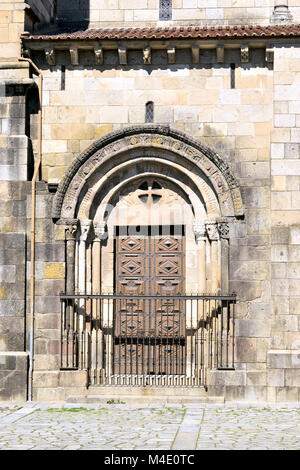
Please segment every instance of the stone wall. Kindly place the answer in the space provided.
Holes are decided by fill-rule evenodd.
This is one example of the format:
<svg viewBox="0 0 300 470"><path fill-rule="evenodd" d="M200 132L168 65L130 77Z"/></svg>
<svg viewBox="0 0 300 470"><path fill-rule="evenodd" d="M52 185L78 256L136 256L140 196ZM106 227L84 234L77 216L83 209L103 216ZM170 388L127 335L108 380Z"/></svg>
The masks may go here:
<svg viewBox="0 0 300 470"><path fill-rule="evenodd" d="M55 20L56 6L57 1L55 0L26 0L26 3L30 6L32 10L39 20L39 24L36 26L40 27L46 24L48 24L54 21ZM71 3L73 2L68 2Z"/></svg>
<svg viewBox="0 0 300 470"><path fill-rule="evenodd" d="M58 16L68 22L75 21L84 21L91 27L112 27L129 26L150 26L157 25L158 21L161 25L172 24L252 24L268 24L272 15L275 0L242 0L238 1L230 0L209 0L205 2L201 0L173 0L172 21L159 21L159 0L117 0L75 0L71 2L64 0L58 0ZM300 7L296 0L289 0L290 10L296 22L300 20Z"/></svg>
<svg viewBox="0 0 300 470"><path fill-rule="evenodd" d="M24 0L17 0L13 1L11 0L0 4L0 61L12 61L21 55L20 35L24 30L25 13L24 10L25 7Z"/></svg>

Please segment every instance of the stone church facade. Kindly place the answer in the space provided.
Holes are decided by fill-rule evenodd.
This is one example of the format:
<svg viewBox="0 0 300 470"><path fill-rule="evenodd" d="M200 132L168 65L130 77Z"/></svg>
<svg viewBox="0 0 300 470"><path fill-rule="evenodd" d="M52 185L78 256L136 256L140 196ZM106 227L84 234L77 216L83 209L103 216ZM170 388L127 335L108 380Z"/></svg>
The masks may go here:
<svg viewBox="0 0 300 470"><path fill-rule="evenodd" d="M234 401L298 402L300 395L300 1L296 0L71 0L10 0L0 3L0 345L0 400L57 400L103 395L142 395Z"/></svg>

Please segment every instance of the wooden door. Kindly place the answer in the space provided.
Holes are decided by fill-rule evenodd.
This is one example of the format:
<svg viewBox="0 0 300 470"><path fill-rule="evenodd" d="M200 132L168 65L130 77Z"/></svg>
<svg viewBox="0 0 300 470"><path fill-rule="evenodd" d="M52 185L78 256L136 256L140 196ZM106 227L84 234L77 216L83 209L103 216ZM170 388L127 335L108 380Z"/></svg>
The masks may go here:
<svg viewBox="0 0 300 470"><path fill-rule="evenodd" d="M114 332L114 374L154 374L158 375L173 374L184 374L185 368L185 322L184 301L177 299L168 299L168 296L178 296L184 293L185 282L184 267L184 258L185 244L184 227L173 231L165 236L163 228L142 227L138 235L129 235L123 231L118 230L116 235L115 262L115 292L120 295L129 296L129 299L117 300L116 305Z"/></svg>

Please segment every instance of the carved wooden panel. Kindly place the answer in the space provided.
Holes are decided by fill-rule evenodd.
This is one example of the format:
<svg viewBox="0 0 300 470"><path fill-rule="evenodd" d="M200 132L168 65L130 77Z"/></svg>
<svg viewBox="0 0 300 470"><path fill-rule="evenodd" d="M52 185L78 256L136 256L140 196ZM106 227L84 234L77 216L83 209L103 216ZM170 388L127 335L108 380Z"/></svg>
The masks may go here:
<svg viewBox="0 0 300 470"><path fill-rule="evenodd" d="M177 299L167 299L168 296L180 295L184 294L185 281L184 260L185 239L183 233L178 235L149 235L158 231L145 230L142 236L132 236L118 235L116 240L115 267L115 286L116 294L125 295L131 298L116 301L114 336L114 369L116 374L183 374L185 365L185 322L184 301ZM149 299L139 299L144 295L149 296ZM157 295L165 297L162 299L155 299Z"/></svg>

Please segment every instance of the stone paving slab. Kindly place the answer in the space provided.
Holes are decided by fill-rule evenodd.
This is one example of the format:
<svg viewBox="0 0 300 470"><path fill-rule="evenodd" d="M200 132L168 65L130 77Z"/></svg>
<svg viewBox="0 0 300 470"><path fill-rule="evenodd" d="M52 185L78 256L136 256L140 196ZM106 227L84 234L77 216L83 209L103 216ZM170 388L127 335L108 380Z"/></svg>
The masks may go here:
<svg viewBox="0 0 300 470"><path fill-rule="evenodd" d="M224 405L192 404L170 404L166 406L136 406L120 404L101 404L97 405L53 403L28 403L11 406L0 405L0 450L61 450L97 449L106 450L179 450L267 449L274 450L278 449L300 450L300 404L270 405L228 404Z"/></svg>

